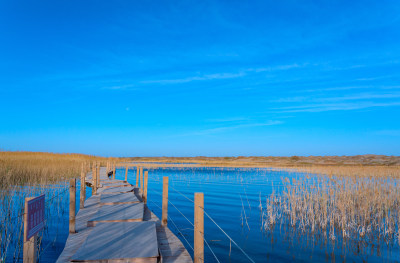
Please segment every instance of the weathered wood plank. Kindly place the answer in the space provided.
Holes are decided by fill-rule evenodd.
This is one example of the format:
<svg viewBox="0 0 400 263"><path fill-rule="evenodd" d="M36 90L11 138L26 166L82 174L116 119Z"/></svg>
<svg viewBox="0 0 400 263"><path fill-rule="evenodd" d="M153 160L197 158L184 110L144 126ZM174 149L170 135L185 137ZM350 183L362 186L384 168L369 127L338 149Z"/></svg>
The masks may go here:
<svg viewBox="0 0 400 263"><path fill-rule="evenodd" d="M132 222L143 221L143 217L144 205L143 203L137 203L135 204L125 204L109 205L101 206L98 211L88 222L88 227L95 226L99 223L106 222Z"/></svg>
<svg viewBox="0 0 400 263"><path fill-rule="evenodd" d="M96 225L91 232L84 243L72 257L72 261L104 261L130 259L141 259L141 262L153 262L159 255L157 242L157 238L155 222L139 222L125 223L101 223Z"/></svg>
<svg viewBox="0 0 400 263"><path fill-rule="evenodd" d="M100 188L98 191L99 194L114 193L123 193L132 192L134 189L134 187L130 186L125 186L119 187L121 186L115 186L117 187L112 187L104 189L105 188Z"/></svg>
<svg viewBox="0 0 400 263"><path fill-rule="evenodd" d="M124 204L128 204L139 203L140 202L136 196L131 192L127 193L115 193L101 194L100 197L100 201L101 205L109 205Z"/></svg>

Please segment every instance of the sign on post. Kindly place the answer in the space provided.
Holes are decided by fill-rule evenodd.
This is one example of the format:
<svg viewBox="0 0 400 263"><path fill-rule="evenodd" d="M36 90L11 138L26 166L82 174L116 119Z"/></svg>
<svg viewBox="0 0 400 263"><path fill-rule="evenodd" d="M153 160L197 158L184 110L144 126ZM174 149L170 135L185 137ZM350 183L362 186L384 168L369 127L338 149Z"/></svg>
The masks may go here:
<svg viewBox="0 0 400 263"><path fill-rule="evenodd" d="M28 240L35 235L41 230L44 228L45 208L45 196L44 194L42 195L37 197L29 200L27 206L27 212L26 210L27 216L27 227L25 232L26 238L25 240Z"/></svg>

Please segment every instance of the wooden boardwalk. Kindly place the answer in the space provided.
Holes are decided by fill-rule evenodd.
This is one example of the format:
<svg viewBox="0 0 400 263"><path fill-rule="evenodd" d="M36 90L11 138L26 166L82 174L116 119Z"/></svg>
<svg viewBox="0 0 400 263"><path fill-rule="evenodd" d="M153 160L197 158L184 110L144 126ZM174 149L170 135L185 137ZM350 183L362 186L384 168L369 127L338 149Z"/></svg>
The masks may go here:
<svg viewBox="0 0 400 263"><path fill-rule="evenodd" d="M100 168L100 186L97 190L97 194L92 196L85 201L84 208L80 209L76 217L76 233L70 233L64 249L57 262L164 262L193 262L191 257L179 239L166 227L162 226L160 219L153 214L143 202L139 189L124 181L109 179L104 168ZM86 182L91 183L91 172L87 174Z"/></svg>

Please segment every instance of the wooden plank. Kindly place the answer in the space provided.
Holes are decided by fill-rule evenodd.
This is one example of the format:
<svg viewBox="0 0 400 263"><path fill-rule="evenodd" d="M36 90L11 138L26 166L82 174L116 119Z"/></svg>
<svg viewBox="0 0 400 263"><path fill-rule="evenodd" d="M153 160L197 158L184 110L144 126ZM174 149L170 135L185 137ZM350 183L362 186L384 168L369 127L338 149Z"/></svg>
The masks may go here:
<svg viewBox="0 0 400 263"><path fill-rule="evenodd" d="M190 255L182 243L179 238L176 237L168 227L162 225L160 220L152 211L145 206L144 221L152 221L156 222L157 238L159 248L162 260L163 263L194 263Z"/></svg>
<svg viewBox="0 0 400 263"><path fill-rule="evenodd" d="M102 185L102 189L106 189L116 187L123 187L132 186L128 183L123 183L119 182L121 183L103 183Z"/></svg>
<svg viewBox="0 0 400 263"><path fill-rule="evenodd" d="M132 192L134 189L134 187L130 186L124 186L120 187L116 186L118 187L113 187L105 189L101 188L102 189L99 189L98 193L104 194L109 193L123 193Z"/></svg>
<svg viewBox="0 0 400 263"><path fill-rule="evenodd" d="M99 261L107 260L107 262L114 260L139 259L143 262L157 262L157 258L159 255L155 222L125 222L123 223L100 223L95 226L84 243L72 257L72 262L93 261Z"/></svg>
<svg viewBox="0 0 400 263"><path fill-rule="evenodd" d="M128 204L139 203L140 202L136 196L131 192L127 193L121 193L101 194L100 197L100 201L101 205L109 205L124 204Z"/></svg>
<svg viewBox="0 0 400 263"><path fill-rule="evenodd" d="M127 204L109 205L101 206L96 214L93 218L88 221L88 227L95 226L99 223L106 222L132 222L143 221L143 217L144 207L143 203L138 203L134 204Z"/></svg>
<svg viewBox="0 0 400 263"><path fill-rule="evenodd" d="M76 253L76 252L84 242L89 234L93 229L92 227L87 227L87 221L94 216L97 212L99 207L100 207L99 203L100 195L95 195L97 196L92 196L85 201L85 209L80 209L76 217L76 229L77 233L69 235L67 240L63 251L57 260L58 263L70 262L72 255Z"/></svg>

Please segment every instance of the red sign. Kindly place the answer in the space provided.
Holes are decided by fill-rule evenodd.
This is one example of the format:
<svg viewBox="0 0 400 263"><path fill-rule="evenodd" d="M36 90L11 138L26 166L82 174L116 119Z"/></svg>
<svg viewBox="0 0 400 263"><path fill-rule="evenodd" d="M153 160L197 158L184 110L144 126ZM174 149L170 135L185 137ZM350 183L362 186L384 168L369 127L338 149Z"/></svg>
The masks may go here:
<svg viewBox="0 0 400 263"><path fill-rule="evenodd" d="M42 229L44 228L45 206L45 195L42 195L28 201L27 220L28 220L26 235L26 240L30 239L30 238L36 234Z"/></svg>

